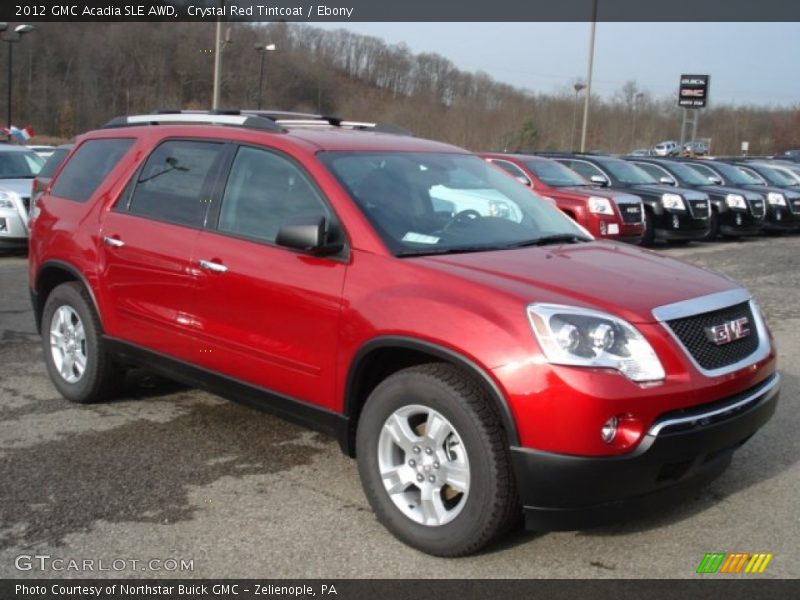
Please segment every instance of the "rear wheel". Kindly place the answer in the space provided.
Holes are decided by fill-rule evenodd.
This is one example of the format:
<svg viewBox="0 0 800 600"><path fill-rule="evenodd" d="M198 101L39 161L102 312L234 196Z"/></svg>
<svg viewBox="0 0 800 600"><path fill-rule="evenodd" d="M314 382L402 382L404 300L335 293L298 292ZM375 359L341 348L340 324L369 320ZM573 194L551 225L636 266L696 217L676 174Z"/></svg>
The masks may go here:
<svg viewBox="0 0 800 600"><path fill-rule="evenodd" d="M357 436L358 467L365 493L380 522L402 541L422 551L439 556L458 556L476 552L516 522L519 511L508 455L506 437L482 389L465 373L452 365L435 363L409 368L393 374L376 387L367 401L359 421Z"/></svg>
<svg viewBox="0 0 800 600"><path fill-rule="evenodd" d="M71 282L59 285L49 295L45 304L42 321L42 339L46 366L51 380L61 395L75 403L92 403L112 398L122 380L123 371L113 363L103 346L99 320L85 290L77 283Z"/></svg>

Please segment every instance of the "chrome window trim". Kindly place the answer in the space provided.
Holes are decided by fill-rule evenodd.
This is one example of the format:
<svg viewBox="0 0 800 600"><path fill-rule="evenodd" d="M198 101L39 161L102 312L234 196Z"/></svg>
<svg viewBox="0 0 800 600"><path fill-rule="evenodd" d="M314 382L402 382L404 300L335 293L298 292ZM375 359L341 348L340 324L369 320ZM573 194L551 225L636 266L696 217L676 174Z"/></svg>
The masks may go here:
<svg viewBox="0 0 800 600"><path fill-rule="evenodd" d="M760 312L748 291L742 288L738 288L658 307L652 310L652 314L683 351L685 355L699 372L708 377L714 377L730 373L755 363L768 356L771 348L767 331ZM730 307L747 301L750 306L759 343L755 351L736 363L715 369L705 369L698 363L669 325L667 321L689 317Z"/></svg>
<svg viewBox="0 0 800 600"><path fill-rule="evenodd" d="M745 397L733 403L718 407L714 409L682 417L670 418L655 422L648 431L648 435L652 436L656 436L665 428L692 422L709 418L746 406L763 396L762 402L770 399L779 391L780 377L779 373L775 373Z"/></svg>

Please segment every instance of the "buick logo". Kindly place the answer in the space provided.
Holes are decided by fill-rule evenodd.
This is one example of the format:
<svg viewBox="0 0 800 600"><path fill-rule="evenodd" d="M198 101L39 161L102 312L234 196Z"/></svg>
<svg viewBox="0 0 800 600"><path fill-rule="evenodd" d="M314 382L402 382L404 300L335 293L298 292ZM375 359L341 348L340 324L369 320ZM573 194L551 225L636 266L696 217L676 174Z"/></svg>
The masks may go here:
<svg viewBox="0 0 800 600"><path fill-rule="evenodd" d="M730 343L748 336L751 332L748 326L749 320L746 316L717 325L704 328L705 333L708 340L718 346Z"/></svg>

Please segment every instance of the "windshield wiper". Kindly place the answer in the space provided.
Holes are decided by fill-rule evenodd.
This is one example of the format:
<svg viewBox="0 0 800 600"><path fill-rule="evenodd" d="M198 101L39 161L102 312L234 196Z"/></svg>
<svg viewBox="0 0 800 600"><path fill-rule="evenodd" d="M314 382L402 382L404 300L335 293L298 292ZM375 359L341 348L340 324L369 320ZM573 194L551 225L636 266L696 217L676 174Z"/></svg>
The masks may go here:
<svg viewBox="0 0 800 600"><path fill-rule="evenodd" d="M587 238L574 234L553 234L519 242L513 243L506 246L506 248L513 248L535 246L541 246L555 244L569 244L586 242L591 241Z"/></svg>

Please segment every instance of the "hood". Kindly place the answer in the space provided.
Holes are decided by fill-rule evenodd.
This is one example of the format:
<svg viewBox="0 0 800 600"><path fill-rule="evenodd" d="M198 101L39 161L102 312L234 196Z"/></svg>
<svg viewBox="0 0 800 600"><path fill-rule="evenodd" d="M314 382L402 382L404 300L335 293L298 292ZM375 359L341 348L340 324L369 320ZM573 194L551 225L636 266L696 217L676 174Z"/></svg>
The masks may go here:
<svg viewBox="0 0 800 600"><path fill-rule="evenodd" d="M612 188L590 187L579 187L567 186L556 188L559 192L565 192L573 195L587 198L590 197L598 197L610 199L618 203L638 203L642 201L638 196L622 191L618 191Z"/></svg>
<svg viewBox="0 0 800 600"><path fill-rule="evenodd" d="M754 191L743 188L729 186L711 185L703 185L696 188L709 194L718 195L736 194L745 196L746 200L758 200L763 199L762 195L752 192Z"/></svg>
<svg viewBox="0 0 800 600"><path fill-rule="evenodd" d="M678 187L662 184L641 184L631 186L629 190L659 195L666 193L680 194L685 200L697 200L706 199L708 195L703 192L683 187Z"/></svg>
<svg viewBox="0 0 800 600"><path fill-rule="evenodd" d="M772 192L784 194L787 199L800 199L800 190L795 190L791 188L785 188L769 185L766 186L754 184L749 184L747 185L743 185L742 188L756 192L766 196L767 193Z"/></svg>
<svg viewBox="0 0 800 600"><path fill-rule="evenodd" d="M422 257L413 260L429 268L440 270L476 283L502 289L520 299L522 303L544 302L585 306L605 311L635 323L653 322L652 310L659 306L741 287L728 278L658 253L623 244L602 241L556 246L523 248L510 250Z"/></svg>
<svg viewBox="0 0 800 600"><path fill-rule="evenodd" d="M31 195L33 179L31 178L19 178L17 179L0 179L0 190L5 190L14 192L20 195L20 196L29 198Z"/></svg>

